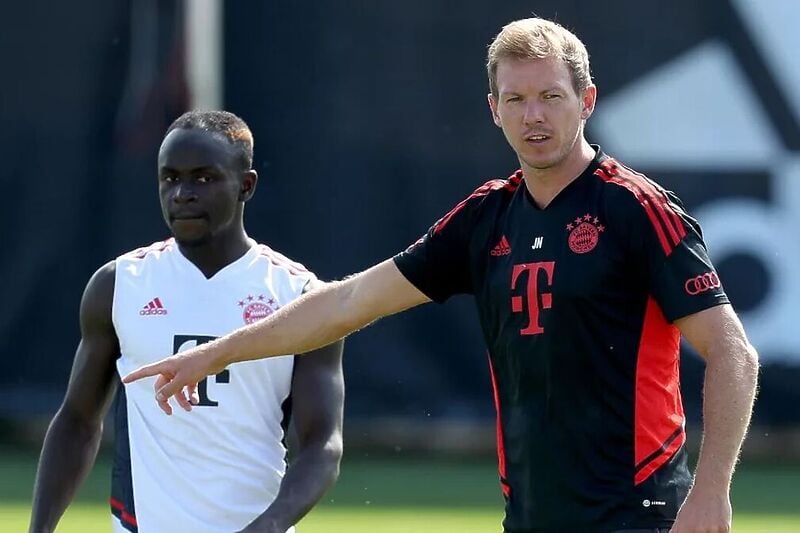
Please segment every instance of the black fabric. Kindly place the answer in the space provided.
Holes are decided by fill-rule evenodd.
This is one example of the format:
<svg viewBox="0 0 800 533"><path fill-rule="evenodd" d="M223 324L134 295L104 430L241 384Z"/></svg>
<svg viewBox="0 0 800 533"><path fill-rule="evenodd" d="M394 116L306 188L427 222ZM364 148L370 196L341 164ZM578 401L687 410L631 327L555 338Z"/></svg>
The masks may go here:
<svg viewBox="0 0 800 533"><path fill-rule="evenodd" d="M501 448L507 467L506 530L513 531L575 531L593 527L666 527L675 516L689 486L678 382L678 331L660 311L665 308L670 319L728 302L722 287L712 281L686 292L686 281L714 272L696 222L686 215L675 196L604 155L597 146L597 158L543 210L534 203L519 172L507 179L488 182L436 223L420 240L393 259L402 273L422 291L439 303L456 293L474 294L498 392L502 437ZM672 407L635 414L636 402L653 397ZM652 430L660 437L637 445L637 438Z"/></svg>
<svg viewBox="0 0 800 533"><path fill-rule="evenodd" d="M110 507L112 513L126 529L135 533L138 529L135 520L135 508L131 465L126 396L124 387L120 385L113 404L114 419L114 456L112 468Z"/></svg>

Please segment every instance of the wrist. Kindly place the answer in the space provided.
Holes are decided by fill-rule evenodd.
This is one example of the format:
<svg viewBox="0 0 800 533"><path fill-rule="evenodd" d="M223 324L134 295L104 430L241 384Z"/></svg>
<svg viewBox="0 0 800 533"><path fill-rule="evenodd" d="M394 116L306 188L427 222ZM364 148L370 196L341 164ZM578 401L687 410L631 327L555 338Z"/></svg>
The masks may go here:
<svg viewBox="0 0 800 533"><path fill-rule="evenodd" d="M694 482L691 490L696 493L711 494L729 494L731 483L731 476L723 474L718 471L705 471L698 468L696 472Z"/></svg>

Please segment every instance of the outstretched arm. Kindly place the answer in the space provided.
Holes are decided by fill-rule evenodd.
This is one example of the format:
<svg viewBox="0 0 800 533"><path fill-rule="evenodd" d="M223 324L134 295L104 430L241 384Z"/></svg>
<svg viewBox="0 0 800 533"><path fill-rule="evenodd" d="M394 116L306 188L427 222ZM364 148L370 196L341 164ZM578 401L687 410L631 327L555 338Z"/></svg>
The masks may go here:
<svg viewBox="0 0 800 533"><path fill-rule="evenodd" d="M155 386L160 407L167 413L172 413L167 399L173 395L184 409L189 409L190 400L184 393L184 387L198 382L207 375L219 372L231 363L292 353L304 353L326 345L355 331L382 317L396 313L430 300L403 276L392 260L387 260L363 272L341 281L329 283L304 295L265 319L245 327L214 341L141 368L124 377L123 382L128 383L149 376L158 376Z"/></svg>
<svg viewBox="0 0 800 533"><path fill-rule="evenodd" d="M342 354L343 340L308 353L308 357L296 357L292 390L292 426L297 438L297 449L290 449L292 457L276 498L266 511L242 531L250 533L283 533L305 516L337 479L342 451L342 428L344 393L344 382L342 370Z"/></svg>
<svg viewBox="0 0 800 533"><path fill-rule="evenodd" d="M685 337L706 361L703 409L703 439L696 470L694 484L678 515L672 531L676 533L685 533L697 531L718 532L730 531L732 514L729 496L731 480L742 442L750 420L757 385L758 365L757 354L749 343L739 320L730 305L722 305L705 310L675 322Z"/></svg>
<svg viewBox="0 0 800 533"><path fill-rule="evenodd" d="M46 434L38 466L34 491L30 528L31 533L52 532L94 463L100 441L103 419L117 386L114 362L119 351L117 339L111 319L111 309L114 285L114 262L99 269L87 285L81 302L80 313L81 340L76 353L66 395Z"/></svg>

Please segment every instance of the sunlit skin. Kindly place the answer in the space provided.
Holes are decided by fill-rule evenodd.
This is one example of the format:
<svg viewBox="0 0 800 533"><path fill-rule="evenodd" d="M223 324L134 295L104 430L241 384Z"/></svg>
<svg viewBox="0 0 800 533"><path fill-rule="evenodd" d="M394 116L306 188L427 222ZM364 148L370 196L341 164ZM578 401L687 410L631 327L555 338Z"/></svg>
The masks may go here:
<svg viewBox="0 0 800 533"><path fill-rule="evenodd" d="M182 253L194 262L208 266L208 275L244 254L250 246L243 224L243 214L244 204L253 194L257 180L256 172L242 168L238 150L223 135L196 129L176 129L166 136L159 150L158 163L158 184L162 214Z"/></svg>
<svg viewBox="0 0 800 533"><path fill-rule="evenodd" d="M507 140L519 159L528 190L540 207L545 207L556 194L580 174L596 154L584 137L584 124L593 111L597 94L595 86L591 85L579 94L574 87L571 74L567 64L558 59L508 59L500 60L497 67L497 96L487 95L494 123L501 128Z"/></svg>

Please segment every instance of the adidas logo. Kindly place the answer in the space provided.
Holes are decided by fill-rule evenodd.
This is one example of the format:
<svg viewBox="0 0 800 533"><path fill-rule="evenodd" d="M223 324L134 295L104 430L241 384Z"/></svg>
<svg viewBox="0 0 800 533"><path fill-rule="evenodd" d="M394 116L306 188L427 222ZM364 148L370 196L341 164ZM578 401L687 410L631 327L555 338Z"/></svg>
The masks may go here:
<svg viewBox="0 0 800 533"><path fill-rule="evenodd" d="M143 307L139 314L143 316L150 315L164 315L168 314L167 309L163 305L158 297L156 297Z"/></svg>
<svg viewBox="0 0 800 533"><path fill-rule="evenodd" d="M495 257L500 256L511 255L511 248L505 235L503 235L498 243L495 247L490 250L490 255Z"/></svg>

